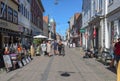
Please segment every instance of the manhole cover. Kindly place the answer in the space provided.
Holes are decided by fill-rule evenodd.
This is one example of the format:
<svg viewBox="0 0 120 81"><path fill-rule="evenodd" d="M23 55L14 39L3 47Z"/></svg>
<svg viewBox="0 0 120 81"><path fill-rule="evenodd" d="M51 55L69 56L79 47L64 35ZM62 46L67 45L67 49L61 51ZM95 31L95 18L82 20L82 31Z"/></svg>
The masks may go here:
<svg viewBox="0 0 120 81"><path fill-rule="evenodd" d="M69 77L71 75L69 73L65 72L66 73L62 73L61 76L65 77Z"/></svg>

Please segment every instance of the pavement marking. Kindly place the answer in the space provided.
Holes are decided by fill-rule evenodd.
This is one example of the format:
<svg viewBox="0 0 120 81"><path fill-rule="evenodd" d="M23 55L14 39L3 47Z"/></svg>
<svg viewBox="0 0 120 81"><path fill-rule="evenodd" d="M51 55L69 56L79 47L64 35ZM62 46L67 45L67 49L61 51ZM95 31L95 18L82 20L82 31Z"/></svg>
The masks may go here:
<svg viewBox="0 0 120 81"><path fill-rule="evenodd" d="M51 58L50 56L50 60L47 65L46 70L45 68L43 75L42 73L42 77L40 81L47 81L48 77L51 67L54 57L54 54Z"/></svg>

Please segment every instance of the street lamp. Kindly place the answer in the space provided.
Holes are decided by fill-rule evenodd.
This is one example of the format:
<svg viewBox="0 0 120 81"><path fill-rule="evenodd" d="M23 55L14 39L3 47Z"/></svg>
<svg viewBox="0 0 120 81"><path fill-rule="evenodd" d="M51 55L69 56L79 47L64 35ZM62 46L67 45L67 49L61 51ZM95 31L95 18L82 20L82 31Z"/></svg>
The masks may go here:
<svg viewBox="0 0 120 81"><path fill-rule="evenodd" d="M69 27L69 38L68 40L69 44L69 48L70 46L70 21L68 21Z"/></svg>

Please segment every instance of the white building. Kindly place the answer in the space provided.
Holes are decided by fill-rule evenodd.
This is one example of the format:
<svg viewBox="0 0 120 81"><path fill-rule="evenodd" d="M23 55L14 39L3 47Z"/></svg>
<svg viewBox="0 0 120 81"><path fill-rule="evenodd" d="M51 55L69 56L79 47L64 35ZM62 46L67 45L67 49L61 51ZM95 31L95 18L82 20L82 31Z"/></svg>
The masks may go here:
<svg viewBox="0 0 120 81"><path fill-rule="evenodd" d="M107 18L109 30L109 36L110 38L108 39L112 40L110 42L111 44L113 40L114 42L119 36L120 38L120 3L119 5L120 1L120 0L109 0L108 5L108 11Z"/></svg>
<svg viewBox="0 0 120 81"><path fill-rule="evenodd" d="M107 30L109 30L107 22L108 5L108 1L106 0L83 0L83 10L82 15L83 21L82 28L86 29L85 30L85 33L83 33L84 37L83 35L83 45L85 44L86 49L88 49L92 47L93 48L95 49L93 50L99 50L101 48L106 47L104 48L109 48L110 46L109 35L109 31Z"/></svg>

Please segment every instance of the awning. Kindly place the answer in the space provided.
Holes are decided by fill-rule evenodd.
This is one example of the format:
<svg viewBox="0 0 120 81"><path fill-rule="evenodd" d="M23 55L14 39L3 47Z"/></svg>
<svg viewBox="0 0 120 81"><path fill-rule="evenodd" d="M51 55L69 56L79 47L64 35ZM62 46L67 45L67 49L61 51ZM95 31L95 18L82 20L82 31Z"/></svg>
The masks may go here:
<svg viewBox="0 0 120 81"><path fill-rule="evenodd" d="M32 37L34 38L48 38L48 37L41 35L37 35L37 36Z"/></svg>

